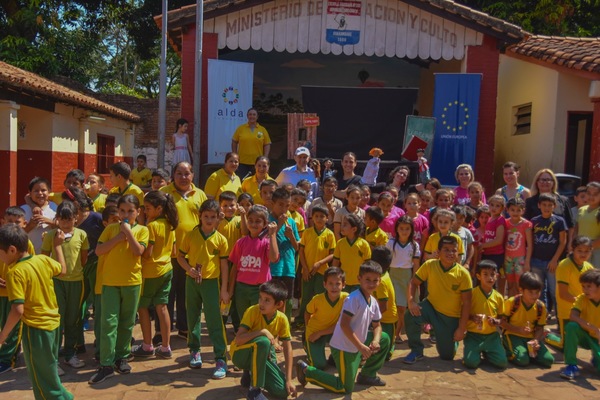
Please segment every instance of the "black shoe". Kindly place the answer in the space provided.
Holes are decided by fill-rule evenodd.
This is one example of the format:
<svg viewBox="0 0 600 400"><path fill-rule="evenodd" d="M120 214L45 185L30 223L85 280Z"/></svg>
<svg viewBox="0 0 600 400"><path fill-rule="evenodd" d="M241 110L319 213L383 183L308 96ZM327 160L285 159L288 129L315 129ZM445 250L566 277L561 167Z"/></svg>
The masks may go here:
<svg viewBox="0 0 600 400"><path fill-rule="evenodd" d="M361 373L359 373L356 380L356 383L361 385L370 386L385 386L386 384L381 378L377 376L373 377L369 377L365 376Z"/></svg>
<svg viewBox="0 0 600 400"><path fill-rule="evenodd" d="M136 338L132 337L130 343L130 344L132 347L135 343L135 339Z"/></svg>
<svg viewBox="0 0 600 400"><path fill-rule="evenodd" d="M107 366L100 366L96 371L96 373L92 376L88 382L90 385L99 383L114 375L114 372L113 367Z"/></svg>
<svg viewBox="0 0 600 400"><path fill-rule="evenodd" d="M296 375L298 380L302 386L305 386L307 382L306 380L305 371L308 366L303 360L298 360L296 366Z"/></svg>
<svg viewBox="0 0 600 400"><path fill-rule="evenodd" d="M332 355L330 355L327 360L327 364L331 366L336 366L335 361L335 360Z"/></svg>
<svg viewBox="0 0 600 400"><path fill-rule="evenodd" d="M243 370L243 373L240 382L241 386L245 388L249 388L251 384L251 378L250 371L246 370Z"/></svg>
<svg viewBox="0 0 600 400"><path fill-rule="evenodd" d="M118 373L123 374L129 374L131 371L131 367L128 363L126 359L122 359L115 362L115 369Z"/></svg>
<svg viewBox="0 0 600 400"><path fill-rule="evenodd" d="M162 343L162 335L159 333L156 333L152 339L152 343L155 347L161 345Z"/></svg>

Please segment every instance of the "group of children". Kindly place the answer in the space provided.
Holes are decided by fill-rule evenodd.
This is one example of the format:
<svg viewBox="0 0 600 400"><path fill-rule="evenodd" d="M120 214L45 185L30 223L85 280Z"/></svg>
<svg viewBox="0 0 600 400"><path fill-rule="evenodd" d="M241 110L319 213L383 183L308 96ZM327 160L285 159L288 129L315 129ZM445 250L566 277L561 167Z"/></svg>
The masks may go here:
<svg viewBox="0 0 600 400"><path fill-rule="evenodd" d="M236 334L228 349L233 365L243 371L241 385L248 388L248 399L264 399L263 389L280 398L297 392L292 382L293 369L300 384L312 383L337 393L352 393L355 383L373 386L386 385L376 372L393 356L395 344L403 342L402 332L407 333L409 352L402 361L410 365L423 357L422 330L428 331L442 359L454 359L459 341L464 341L464 366L476 369L483 357L495 367L505 368L509 360L522 367L532 361L548 368L554 361L544 342L564 349L567 366L560 376L571 379L577 375L577 347L592 348L595 366L600 365L600 272L587 263L597 242L577 235L567 247L567 229L562 219L551 214L556 201L552 195L539 195L540 216L528 221L523 218L524 200L494 196L481 205L482 188L469 188L471 204L453 206L452 191L442 189L407 195L400 209L397 189L389 186L373 203L368 187L348 186L344 205L333 197L338 185L335 177L324 178L322 195L308 203L306 191L266 179L258 187L261 204L254 204L254 196L224 191L213 201L199 195L197 226L176 240L178 224L188 222L175 203L177 195L185 202L189 193L174 193L167 187L170 177L162 170L144 174L141 162L133 176L143 176L151 191L145 194L131 179L131 168L123 162L111 166L110 178L114 185L108 195L102 194L103 177L72 170L67 176L63 193L51 193L48 181L37 177L31 181L26 206L6 209L0 235L0 374L14 367L20 336L36 398L73 398L59 381L58 353L72 369L85 366L76 354L84 350L83 327L91 302L94 306L95 354L100 366L88 382L96 385L116 373L129 374L132 357L171 358L170 337L173 315L168 306L175 267L185 270L185 300L190 368L202 368L200 324L202 311L214 353L213 379L226 378L228 341L225 326L230 317ZM539 300L545 285L544 276L556 273L558 335L549 336L544 330L548 313L546 304ZM300 292L299 313L292 326L303 331L302 342L307 358L293 363L291 340L292 298ZM587 212L599 213L600 185L592 181L587 188ZM132 347L132 334L137 314L142 331L143 343ZM284 372L277 365L276 352L284 352ZM151 333L151 315L158 321L157 336ZM329 363L335 365L337 376L324 371ZM544 261L548 271L535 271ZM43 357L29 358L30 353L43 353ZM566 247L572 252L563 259Z"/></svg>

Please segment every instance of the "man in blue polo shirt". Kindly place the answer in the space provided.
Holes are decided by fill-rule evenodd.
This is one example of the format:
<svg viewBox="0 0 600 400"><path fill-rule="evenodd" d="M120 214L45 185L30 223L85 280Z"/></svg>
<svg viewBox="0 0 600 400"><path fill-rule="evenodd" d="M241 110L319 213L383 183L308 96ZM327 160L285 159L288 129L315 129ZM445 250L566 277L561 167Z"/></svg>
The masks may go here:
<svg viewBox="0 0 600 400"><path fill-rule="evenodd" d="M277 177L276 182L280 185L286 183L290 183L296 186L299 181L306 178L311 184L311 193L307 193L309 201L318 196L318 183L313 170L308 165L310 158L310 152L308 148L304 147L298 147L295 152L295 157L296 165L291 166L283 169Z"/></svg>

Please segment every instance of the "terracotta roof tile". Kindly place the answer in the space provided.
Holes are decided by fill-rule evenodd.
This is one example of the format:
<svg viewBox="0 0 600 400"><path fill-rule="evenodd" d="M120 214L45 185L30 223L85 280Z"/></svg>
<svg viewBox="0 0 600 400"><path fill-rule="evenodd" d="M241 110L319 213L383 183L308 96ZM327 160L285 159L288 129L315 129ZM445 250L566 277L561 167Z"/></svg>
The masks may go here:
<svg viewBox="0 0 600 400"><path fill-rule="evenodd" d="M526 38L521 42L510 46L506 51L541 60L548 63L600 74L600 38L586 38L564 37L534 35Z"/></svg>
<svg viewBox="0 0 600 400"><path fill-rule="evenodd" d="M132 122L141 122L141 117L135 114L111 105L42 77L31 72L26 71L1 61L0 62L0 85L4 85L16 90L23 90L37 94L51 99L55 101L77 106L89 110L96 111L103 114Z"/></svg>

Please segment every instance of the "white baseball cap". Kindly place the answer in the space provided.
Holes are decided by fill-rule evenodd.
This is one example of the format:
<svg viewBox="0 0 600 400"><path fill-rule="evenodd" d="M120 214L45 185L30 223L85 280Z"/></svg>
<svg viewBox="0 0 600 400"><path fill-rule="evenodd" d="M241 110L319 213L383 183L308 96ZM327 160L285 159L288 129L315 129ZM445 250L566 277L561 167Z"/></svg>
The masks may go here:
<svg viewBox="0 0 600 400"><path fill-rule="evenodd" d="M301 146L303 147L298 147L295 152L295 156L304 155L310 156L310 152L308 148Z"/></svg>

